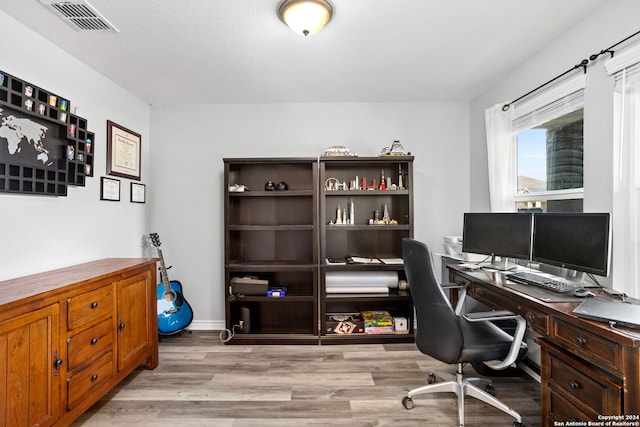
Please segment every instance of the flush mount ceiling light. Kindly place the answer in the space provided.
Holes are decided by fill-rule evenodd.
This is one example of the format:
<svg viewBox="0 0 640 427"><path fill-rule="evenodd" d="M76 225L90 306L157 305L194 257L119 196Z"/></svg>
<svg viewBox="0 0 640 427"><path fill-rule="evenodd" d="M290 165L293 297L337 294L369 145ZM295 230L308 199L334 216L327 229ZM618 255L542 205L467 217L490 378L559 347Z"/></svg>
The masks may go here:
<svg viewBox="0 0 640 427"><path fill-rule="evenodd" d="M285 0L280 6L278 12L279 18L295 32L305 36L318 32L328 23L332 16L333 12L332 6L325 0Z"/></svg>

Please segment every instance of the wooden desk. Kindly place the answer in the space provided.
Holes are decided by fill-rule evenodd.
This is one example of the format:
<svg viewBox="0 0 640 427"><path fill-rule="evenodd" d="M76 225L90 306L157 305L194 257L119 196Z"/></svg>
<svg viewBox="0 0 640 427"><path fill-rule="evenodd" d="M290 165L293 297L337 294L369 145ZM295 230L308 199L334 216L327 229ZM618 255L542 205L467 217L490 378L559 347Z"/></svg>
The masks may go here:
<svg viewBox="0 0 640 427"><path fill-rule="evenodd" d="M543 426L551 426L575 420L597 422L614 420L605 416L622 416L615 421L639 421L640 409L640 340L612 330L608 324L575 317L571 312L580 302L547 303L497 283L490 274L481 271L469 272L455 265L448 265L450 282L467 286L468 295L492 308L509 310L519 314L526 319L528 327L540 336L535 340L541 345L541 409ZM599 289L596 294L600 298L611 299Z"/></svg>

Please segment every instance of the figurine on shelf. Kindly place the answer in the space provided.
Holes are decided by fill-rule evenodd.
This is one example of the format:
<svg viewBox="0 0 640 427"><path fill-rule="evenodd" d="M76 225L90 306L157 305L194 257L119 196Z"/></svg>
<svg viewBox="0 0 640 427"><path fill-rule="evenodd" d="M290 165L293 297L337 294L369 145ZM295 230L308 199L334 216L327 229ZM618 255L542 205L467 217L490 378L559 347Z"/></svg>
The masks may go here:
<svg viewBox="0 0 640 427"><path fill-rule="evenodd" d="M405 152L403 147L399 140L394 140L391 146L389 147L384 147L381 152L379 156L400 156L408 155L412 154L409 152Z"/></svg>

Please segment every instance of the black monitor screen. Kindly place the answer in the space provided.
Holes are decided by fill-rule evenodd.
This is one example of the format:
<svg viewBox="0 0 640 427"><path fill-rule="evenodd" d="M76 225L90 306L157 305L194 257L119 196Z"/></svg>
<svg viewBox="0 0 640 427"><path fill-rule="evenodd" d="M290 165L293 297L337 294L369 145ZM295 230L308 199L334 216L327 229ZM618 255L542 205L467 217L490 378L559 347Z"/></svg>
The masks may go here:
<svg viewBox="0 0 640 427"><path fill-rule="evenodd" d="M530 259L532 220L532 215L528 213L465 213L463 231L463 252L498 256L521 259Z"/></svg>
<svg viewBox="0 0 640 427"><path fill-rule="evenodd" d="M610 227L610 215L606 213L535 213L534 218L534 229L532 259L539 262L603 276L607 276L609 263Z"/></svg>

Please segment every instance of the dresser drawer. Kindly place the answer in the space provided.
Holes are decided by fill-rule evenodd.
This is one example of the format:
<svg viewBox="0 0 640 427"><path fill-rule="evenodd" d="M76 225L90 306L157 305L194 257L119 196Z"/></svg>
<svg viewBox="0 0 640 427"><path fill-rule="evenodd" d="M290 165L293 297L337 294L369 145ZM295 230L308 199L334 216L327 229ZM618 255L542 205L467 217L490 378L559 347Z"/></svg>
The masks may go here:
<svg viewBox="0 0 640 427"><path fill-rule="evenodd" d="M94 326L86 330L72 336L67 339L67 355L68 359L67 368L69 372L74 370L88 363L98 355L106 350L111 348L113 343L113 331L114 329L113 318L110 317Z"/></svg>
<svg viewBox="0 0 640 427"><path fill-rule="evenodd" d="M621 348L619 344L580 328L561 322L553 321L551 338L556 342L570 351L599 366L604 367L608 367L616 371L620 371L620 360Z"/></svg>
<svg viewBox="0 0 640 427"><path fill-rule="evenodd" d="M622 409L620 404L622 391L621 387L605 376L594 369L570 357L561 358L562 353L551 352L549 356L550 367L549 380L549 388L560 390L564 395L572 397L579 406L583 406L585 411L592 411L591 415L596 416L600 414L620 414Z"/></svg>
<svg viewBox="0 0 640 427"><path fill-rule="evenodd" d="M68 326L70 330L86 325L107 315L113 311L114 286L108 285L100 288L68 299Z"/></svg>
<svg viewBox="0 0 640 427"><path fill-rule="evenodd" d="M69 411L94 390L107 381L112 377L114 370L113 353L110 351L85 369L67 379L67 402Z"/></svg>

